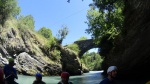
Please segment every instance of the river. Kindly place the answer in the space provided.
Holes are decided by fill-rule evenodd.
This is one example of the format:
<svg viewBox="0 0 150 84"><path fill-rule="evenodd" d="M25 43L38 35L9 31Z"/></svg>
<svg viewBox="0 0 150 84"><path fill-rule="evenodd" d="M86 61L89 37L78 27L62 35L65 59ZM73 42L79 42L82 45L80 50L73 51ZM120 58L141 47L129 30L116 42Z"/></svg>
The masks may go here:
<svg viewBox="0 0 150 84"><path fill-rule="evenodd" d="M75 84L100 84L98 83L102 80L103 76L101 75L102 71L91 71L88 73L84 73L83 75L75 76L70 76L70 81L74 82L72 83ZM20 84L32 84L32 83L35 79L35 77L34 76L30 76L18 75L18 80L15 80ZM46 84L56 84L61 80L60 76L45 76L47 77L43 77L42 79L45 83L46 81Z"/></svg>
<svg viewBox="0 0 150 84"><path fill-rule="evenodd" d="M74 82L72 83L75 84L99 84L99 83L104 77L101 75L102 71L91 71L88 73L84 73L83 75L75 76L70 76L70 81ZM35 79L35 78L34 76L30 76L18 75L18 80L15 80L20 84L32 84ZM61 80L60 76L46 76L41 79L45 82L47 83L45 84L56 84ZM145 84L146 82L146 80L118 80L117 79L116 84Z"/></svg>

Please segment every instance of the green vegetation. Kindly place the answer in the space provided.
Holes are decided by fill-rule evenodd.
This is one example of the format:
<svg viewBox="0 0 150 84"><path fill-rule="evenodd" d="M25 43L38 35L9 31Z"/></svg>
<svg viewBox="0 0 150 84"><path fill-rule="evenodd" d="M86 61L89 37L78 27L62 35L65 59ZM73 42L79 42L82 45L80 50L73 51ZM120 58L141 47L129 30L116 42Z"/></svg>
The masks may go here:
<svg viewBox="0 0 150 84"><path fill-rule="evenodd" d="M90 4L90 8L87 13L87 17L88 21L85 23L87 23L89 28L87 29L86 30L87 33L93 35L91 36L95 39L95 43L97 43L101 49L100 53L102 57L103 56L107 56L106 55L114 46L113 44L114 40L118 34L122 31L123 27L124 15L123 17L122 13L124 6L124 4L122 0L93 0L93 2L94 3Z"/></svg>
<svg viewBox="0 0 150 84"><path fill-rule="evenodd" d="M87 40L87 37L83 36L82 37L77 40L77 41L86 40Z"/></svg>
<svg viewBox="0 0 150 84"><path fill-rule="evenodd" d="M101 64L103 60L98 53L93 52L89 53L90 52L86 52L81 58L81 62L90 70L100 70L101 68Z"/></svg>
<svg viewBox="0 0 150 84"><path fill-rule="evenodd" d="M46 41L44 45L44 50L45 48L47 52L46 52L48 56L50 53L50 51L54 50L55 45L57 45L57 41L55 37L52 36L52 30L51 32L50 28L43 27L38 31L38 33L47 39L47 43Z"/></svg>
<svg viewBox="0 0 150 84"><path fill-rule="evenodd" d="M37 32L42 35L46 38L48 39L52 37L52 32L49 28L43 27Z"/></svg>
<svg viewBox="0 0 150 84"><path fill-rule="evenodd" d="M54 61L59 62L61 58L60 53L61 52L56 49L55 49L49 53L51 53L51 54L50 58Z"/></svg>
<svg viewBox="0 0 150 84"><path fill-rule="evenodd" d="M76 52L77 53L79 53L79 48L77 44L70 44L66 46L68 48Z"/></svg>
<svg viewBox="0 0 150 84"><path fill-rule="evenodd" d="M77 44L68 44L70 45L66 45L66 47L78 53L80 52L79 48ZM81 37L76 41L86 40L88 38L83 36Z"/></svg>
<svg viewBox="0 0 150 84"><path fill-rule="evenodd" d="M23 16L25 15L19 15L19 14L21 10L19 6L18 8L18 1L16 0L0 0L0 31L2 32L1 35L6 35L5 33L11 29L12 27L15 30L16 38L22 38L24 42L26 42L30 48L31 50L29 51L33 54L38 55L40 51L42 51L41 56L42 54L46 57L41 58L43 59L47 62L52 62L51 60L55 61L59 61L60 59L60 51L58 51L55 47L56 44L57 46L57 40L53 35L52 37L52 32L49 28L43 27L37 31L34 30L35 26L34 25L35 22L33 16L31 15ZM63 31L61 35L64 35L60 38L64 39L68 32ZM14 45L12 46L18 45L14 43L12 41L10 46ZM64 30L67 30L67 27L64 27ZM4 29L5 27L5 31Z"/></svg>
<svg viewBox="0 0 150 84"><path fill-rule="evenodd" d="M19 15L20 11L20 7L18 7L18 5L17 0L0 0L0 23L3 27L5 22L9 17L15 17L16 19L17 15Z"/></svg>
<svg viewBox="0 0 150 84"><path fill-rule="evenodd" d="M112 0L106 0L108 1L100 0L95 0L94 3L96 4L92 4L90 7L90 11L89 9L87 15L88 22L85 23L87 23L89 27L86 31L88 32L86 33L92 34L93 38L98 39L98 40L102 38L103 36L107 34L111 34L110 38L113 37L113 38L120 33L121 30L123 26L123 22L124 18L122 14L123 4L119 3L121 2L112 3L112 5L110 4ZM119 6L122 5L121 7ZM97 7L99 8L96 8Z"/></svg>
<svg viewBox="0 0 150 84"><path fill-rule="evenodd" d="M21 28L29 29L34 30L34 19L32 15L29 15L25 16L21 15L18 19L18 27Z"/></svg>

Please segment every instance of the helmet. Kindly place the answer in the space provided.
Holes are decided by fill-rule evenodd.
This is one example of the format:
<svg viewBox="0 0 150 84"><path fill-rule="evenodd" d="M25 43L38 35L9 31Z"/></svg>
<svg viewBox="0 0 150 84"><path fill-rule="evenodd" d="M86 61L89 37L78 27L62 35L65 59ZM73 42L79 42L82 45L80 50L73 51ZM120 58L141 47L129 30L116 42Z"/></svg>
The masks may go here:
<svg viewBox="0 0 150 84"><path fill-rule="evenodd" d="M9 60L9 64L15 65L17 63L15 63L13 58L9 58L8 62Z"/></svg>
<svg viewBox="0 0 150 84"><path fill-rule="evenodd" d="M71 75L67 72L62 72L61 75L62 78L66 78L70 76Z"/></svg>
<svg viewBox="0 0 150 84"><path fill-rule="evenodd" d="M9 64L10 62L13 63L14 63L14 59L13 58L9 58L8 62L9 60Z"/></svg>
<svg viewBox="0 0 150 84"><path fill-rule="evenodd" d="M38 77L42 77L43 76L39 73L35 73L37 74L34 76Z"/></svg>
<svg viewBox="0 0 150 84"><path fill-rule="evenodd" d="M112 70L117 70L117 67L115 66L111 66L107 69L107 73L114 71Z"/></svg>

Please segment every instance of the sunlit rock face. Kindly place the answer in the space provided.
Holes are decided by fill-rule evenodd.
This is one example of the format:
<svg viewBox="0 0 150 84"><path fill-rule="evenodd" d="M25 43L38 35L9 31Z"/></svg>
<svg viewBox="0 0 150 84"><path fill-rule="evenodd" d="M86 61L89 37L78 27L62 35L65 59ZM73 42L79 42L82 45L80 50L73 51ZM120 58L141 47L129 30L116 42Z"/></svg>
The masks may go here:
<svg viewBox="0 0 150 84"><path fill-rule="evenodd" d="M11 28L7 27L5 28L0 28L0 67L2 67L3 68L5 64L8 64L8 59L10 58L14 58L16 63L15 68L17 69L18 73L28 75L35 75L35 73L39 72L43 74L44 75L58 75L58 74L61 70L61 64L59 63L54 62L47 56L45 54L44 50L42 50L43 43L38 40L35 34L31 31L27 29L28 30L24 30L20 28Z"/></svg>
<svg viewBox="0 0 150 84"><path fill-rule="evenodd" d="M108 66L113 65L119 66L118 67L118 76L120 76L120 78L142 78L149 77L150 75L150 68L148 68L150 65L150 10L150 1L148 0L125 0L125 7L124 11L125 19L124 26L124 30L121 35L118 36L115 40L115 48L113 48L110 52L107 57L109 57L104 61L103 65L104 64L103 68L106 72Z"/></svg>
<svg viewBox="0 0 150 84"><path fill-rule="evenodd" d="M60 66L55 64L47 64L44 60L39 58L40 59L34 58L35 57L29 55L28 53L24 52L23 52L19 54L15 60L16 64L15 67L16 67L19 73L27 75L35 75L35 73L39 72L44 74L45 75L57 75L61 70Z"/></svg>

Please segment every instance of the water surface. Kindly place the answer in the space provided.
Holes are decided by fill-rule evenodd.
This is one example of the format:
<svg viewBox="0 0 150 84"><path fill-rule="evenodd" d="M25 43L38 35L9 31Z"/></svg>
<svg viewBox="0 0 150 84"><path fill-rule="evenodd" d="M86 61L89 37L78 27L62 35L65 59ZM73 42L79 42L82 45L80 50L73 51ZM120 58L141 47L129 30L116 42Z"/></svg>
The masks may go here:
<svg viewBox="0 0 150 84"><path fill-rule="evenodd" d="M99 84L99 82L103 80L104 77L101 75L102 71L90 71L89 73L85 73L82 75L74 76L70 76L70 81L74 82L72 83L75 84ZM18 80L15 80L20 84L32 84L35 79L35 78L34 76L30 76L18 75ZM47 83L45 84L56 84L61 80L60 76L45 76L44 78L43 76L43 81ZM118 80L117 79L116 84L144 84L148 81L146 80L140 80L136 79L138 80Z"/></svg>
<svg viewBox="0 0 150 84"><path fill-rule="evenodd" d="M103 78L102 74L101 76L102 71L91 71L88 73L84 73L83 75L75 76L70 76L70 81L74 82L72 83L75 84L99 84L99 83ZM30 76L18 75L18 80L15 80L20 84L32 84L35 79L35 77L34 76ZM56 84L61 80L60 76L46 76L41 79L45 82L47 83L45 84Z"/></svg>

